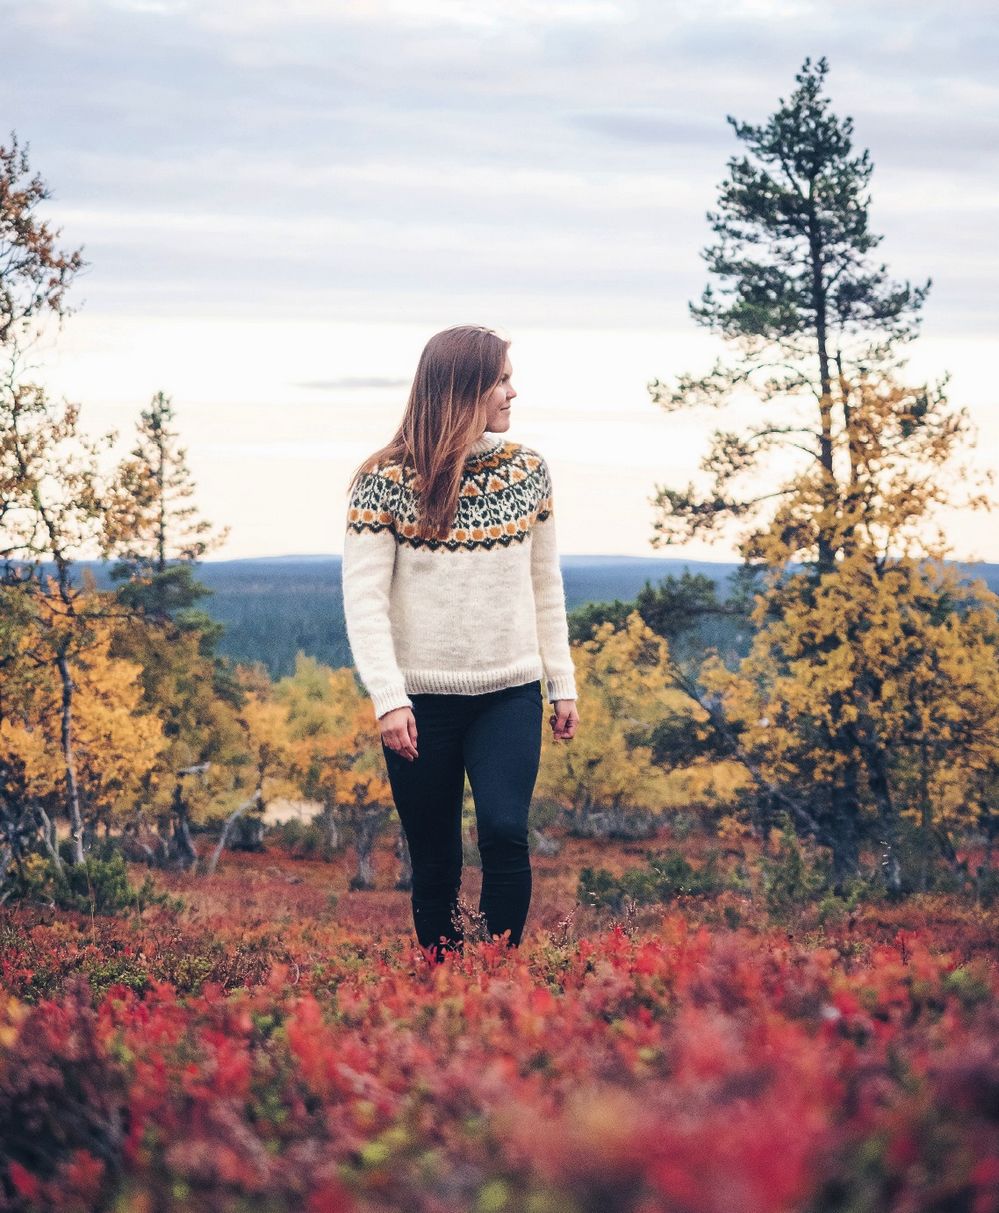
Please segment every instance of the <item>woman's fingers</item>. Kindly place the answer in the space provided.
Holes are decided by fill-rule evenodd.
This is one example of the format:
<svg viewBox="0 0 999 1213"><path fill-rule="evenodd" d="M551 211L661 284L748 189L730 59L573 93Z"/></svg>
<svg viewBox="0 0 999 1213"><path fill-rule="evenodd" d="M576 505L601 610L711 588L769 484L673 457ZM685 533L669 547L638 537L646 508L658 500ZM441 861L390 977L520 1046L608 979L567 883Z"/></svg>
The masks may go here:
<svg viewBox="0 0 999 1213"><path fill-rule="evenodd" d="M408 733L392 732L384 735L383 739L387 747L397 753L411 761L418 757L415 743L411 741Z"/></svg>
<svg viewBox="0 0 999 1213"><path fill-rule="evenodd" d="M556 701L555 710L550 718L554 739L571 739L574 735L579 719L574 700Z"/></svg>
<svg viewBox="0 0 999 1213"><path fill-rule="evenodd" d="M400 712L400 720L382 732L382 740L386 747L411 761L415 760L418 756L416 745L417 737L417 731L415 717L410 708L404 714Z"/></svg>

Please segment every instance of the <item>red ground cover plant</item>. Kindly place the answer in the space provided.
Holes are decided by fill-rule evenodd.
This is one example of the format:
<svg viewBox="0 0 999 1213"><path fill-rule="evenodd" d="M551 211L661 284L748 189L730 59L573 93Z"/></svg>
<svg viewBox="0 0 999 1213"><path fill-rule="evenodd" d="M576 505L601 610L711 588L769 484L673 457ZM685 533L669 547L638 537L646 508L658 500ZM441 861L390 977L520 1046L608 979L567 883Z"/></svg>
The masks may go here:
<svg viewBox="0 0 999 1213"><path fill-rule="evenodd" d="M407 895L391 891L328 903L322 866L283 865L272 857L221 880L184 887L189 909L105 922L11 908L0 917L4 995L0 997L0 1209L28 1213L52 1210L178 1211L257 1210L561 1213L805 1213L999 1210L999 1025L994 918L942 899L862 912L821 932L727 925L713 906L659 909L629 920L557 922L558 894L539 883L537 924L518 951L471 939L464 954L430 967L412 944Z"/></svg>

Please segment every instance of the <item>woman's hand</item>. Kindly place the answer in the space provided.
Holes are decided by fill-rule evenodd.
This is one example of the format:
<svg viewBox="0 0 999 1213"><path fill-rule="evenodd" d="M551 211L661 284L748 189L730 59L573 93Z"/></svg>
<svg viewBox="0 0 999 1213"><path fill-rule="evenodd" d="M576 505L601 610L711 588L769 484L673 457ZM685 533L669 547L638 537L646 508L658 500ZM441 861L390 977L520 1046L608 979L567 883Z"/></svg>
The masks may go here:
<svg viewBox="0 0 999 1213"><path fill-rule="evenodd" d="M554 710L550 718L554 740L571 740L575 733L579 718L574 698L554 701L553 706Z"/></svg>
<svg viewBox="0 0 999 1213"><path fill-rule="evenodd" d="M415 760L418 756L416 747L417 739L417 730L415 718L412 708L405 706L390 710L377 719L381 734L381 740L385 746L410 761Z"/></svg>

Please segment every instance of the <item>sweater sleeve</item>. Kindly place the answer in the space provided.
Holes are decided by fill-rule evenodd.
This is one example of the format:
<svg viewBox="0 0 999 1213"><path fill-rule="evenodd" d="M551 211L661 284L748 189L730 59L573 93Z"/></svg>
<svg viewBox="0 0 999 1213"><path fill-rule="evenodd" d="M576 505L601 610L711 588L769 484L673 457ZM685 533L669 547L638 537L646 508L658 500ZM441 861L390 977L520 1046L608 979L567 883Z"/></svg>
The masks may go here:
<svg viewBox="0 0 999 1213"><path fill-rule="evenodd" d="M364 473L360 479L348 506L342 570L344 614L350 649L361 680L373 703L376 718L401 705L412 707L395 654L389 613L390 591L395 564L397 544L386 496L387 482L375 473Z"/></svg>
<svg viewBox="0 0 999 1213"><path fill-rule="evenodd" d="M542 459L541 466L542 495L531 535L531 570L540 654L545 674L549 702L577 698L569 641L564 589L557 548L553 504L552 482L547 463Z"/></svg>

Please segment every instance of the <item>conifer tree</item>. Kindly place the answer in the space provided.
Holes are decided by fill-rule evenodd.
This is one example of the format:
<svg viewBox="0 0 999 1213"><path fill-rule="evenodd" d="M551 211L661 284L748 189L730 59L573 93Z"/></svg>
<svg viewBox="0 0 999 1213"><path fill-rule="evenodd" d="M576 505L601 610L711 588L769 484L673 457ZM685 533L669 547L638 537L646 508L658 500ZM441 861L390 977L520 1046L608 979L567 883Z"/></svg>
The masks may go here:
<svg viewBox="0 0 999 1213"><path fill-rule="evenodd" d="M759 634L737 673L709 661L686 689L707 710L721 750L739 758L754 780L759 807L790 814L797 826L831 849L840 881L857 872L863 847L878 844L891 854L888 883L898 891L905 882L897 857L915 744L919 748L925 842L939 819L927 799L940 781L930 765L943 757L934 739L946 735L958 767L981 767L971 751L987 739L979 724L996 684L988 670L972 688L963 681L953 647L979 653L997 602L980 590L949 594L952 610L974 599L984 613L968 615L977 628L934 629L940 604L938 565L949 551L943 536L927 537L933 512L940 506L986 507L974 470L953 464L959 445L973 436L967 410L950 408L942 385L901 383L902 347L917 335L919 311L930 286L895 285L867 256L881 239L868 229L870 158L852 153L852 120L837 120L820 91L828 64L806 59L794 93L761 127L728 120L756 157L732 158L712 225L719 239L704 255L721 289L709 284L691 315L728 341L737 355L700 378L682 374L672 390L656 379L649 388L666 411L695 406L721 407L746 394L785 407L788 418L763 419L742 433L718 430L700 467L712 478L706 491L659 489L653 546L716 532L727 519L748 520L738 545L746 563L767 572L753 615ZM922 666L913 659L914 648L935 668L947 670L962 719L944 729L930 718L905 731L897 688L906 687L910 703L926 703ZM782 459L778 469L762 466L771 453ZM946 855L950 841L936 834Z"/></svg>
<svg viewBox="0 0 999 1213"><path fill-rule="evenodd" d="M679 542L716 530L728 519L740 519L787 495L787 490L768 488L755 496L739 489L739 482L773 452L802 451L821 471L826 520L816 533L813 556L821 573L832 569L839 551L834 532L840 478L849 479L853 463L850 439L851 383L878 368L883 374L904 365L896 350L917 336L920 310L933 280L918 288L892 282L885 265L874 265L868 256L883 238L870 232L868 185L873 169L868 150L853 154L851 118L838 120L821 90L829 67L824 56L814 65L806 57L793 95L760 127L727 116L727 120L752 154L729 159L729 178L721 185L717 211L707 215L718 241L702 253L717 286L708 282L699 304L690 304L692 318L730 343L738 355L731 363L721 357L706 375L681 374L673 388L657 379L648 385L654 401L669 412L691 407L728 405L736 392L754 394L764 406L781 400L790 418L763 419L744 433L718 430L700 467L713 478L706 493L661 487L657 491L653 546Z"/></svg>
<svg viewBox="0 0 999 1213"><path fill-rule="evenodd" d="M111 576L127 582L118 593L122 601L164 621L172 611L183 610L210 592L192 577L192 566L209 550L221 544L228 534L228 527L213 535L211 523L198 517L197 508L191 501L196 489L187 464L187 450L180 446L170 399L162 391L155 394L148 409L142 410L137 426L138 439L129 456L121 461L112 493L107 503L103 554L116 560ZM207 619L197 616L197 622L210 629Z"/></svg>
<svg viewBox="0 0 999 1213"><path fill-rule="evenodd" d="M225 541L229 528L214 533L211 523L200 518L192 499L196 490L169 398L161 391L139 415L135 445L118 464L105 504L102 555L114 561L110 576L121 584L115 594L128 620L116 637L115 654L139 662L147 701L162 714L169 743L163 756L160 788L170 792L149 797L148 806L156 818L164 861L193 868L199 861L190 825L207 811L228 805L242 764L250 759L237 718L246 696L231 663L214 652L225 627L193 605L212 592L193 576L194 565L208 551Z"/></svg>

